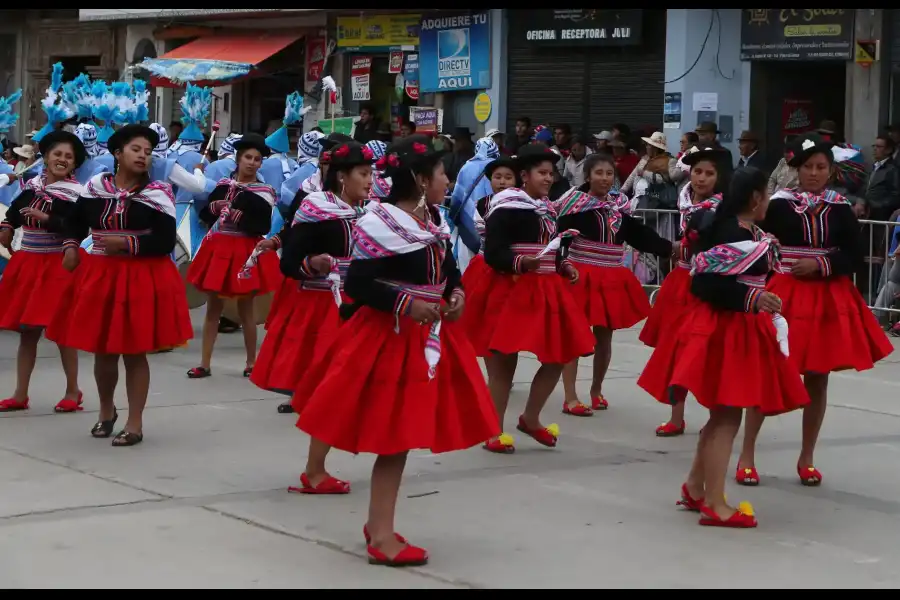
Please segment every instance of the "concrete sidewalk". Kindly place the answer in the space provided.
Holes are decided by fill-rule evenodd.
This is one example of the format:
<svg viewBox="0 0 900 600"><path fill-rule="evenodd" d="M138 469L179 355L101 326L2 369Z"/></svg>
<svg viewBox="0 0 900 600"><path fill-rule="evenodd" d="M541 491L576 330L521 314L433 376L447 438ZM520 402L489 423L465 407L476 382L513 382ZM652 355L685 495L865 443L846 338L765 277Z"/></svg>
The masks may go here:
<svg viewBox="0 0 900 600"><path fill-rule="evenodd" d="M431 552L430 566L396 571L367 565L361 529L366 517L371 457L335 452L329 460L334 475L351 480L354 493L343 497L306 497L286 493L303 469L308 439L294 427L294 417L275 412L280 396L260 391L244 379L241 334L220 336L211 379L191 381L184 374L200 357L197 339L188 348L152 357L153 377L143 445L119 450L89 436L98 409L90 356L84 355L80 368L87 409L82 414L56 415L52 410L64 387L56 347L44 342L32 387L30 412L0 415L0 587L124 589L147 588L563 588L638 587L661 588L879 588L900 586L900 481L895 461L900 459L900 371L896 354L868 373L832 376L831 405L816 462L826 480L820 489L803 488L798 482L795 468L800 436L800 414L768 420L761 435L757 464L764 482L757 488L728 487L733 501L752 500L761 522L757 531L731 531L700 528L696 517L675 507L704 416L692 399L688 408L688 435L673 439L656 439L653 429L668 416L668 408L653 401L634 383L650 352L637 341L637 329L616 334L612 368L605 390L612 408L587 420L560 415L561 385L548 406L544 420L561 424L560 445L551 451L519 435L516 455L496 456L477 449L437 457L420 451L411 456L398 512L398 530ZM0 397L14 389L17 336L0 333ZM506 428L521 411L536 362L521 360ZM588 393L590 360L582 365L580 389ZM126 405L123 377L117 402L123 424ZM199 328L202 309L193 316Z"/></svg>

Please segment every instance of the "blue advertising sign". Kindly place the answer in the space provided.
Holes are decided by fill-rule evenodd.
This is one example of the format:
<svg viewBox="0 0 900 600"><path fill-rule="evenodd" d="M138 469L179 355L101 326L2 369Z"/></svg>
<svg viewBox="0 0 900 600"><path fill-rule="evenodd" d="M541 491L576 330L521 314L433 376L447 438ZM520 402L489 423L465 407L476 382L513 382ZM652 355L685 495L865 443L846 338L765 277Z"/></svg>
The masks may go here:
<svg viewBox="0 0 900 600"><path fill-rule="evenodd" d="M425 93L461 90L487 89L491 88L491 31L489 10L475 13L450 16L426 16L422 22L419 41L420 79L420 90Z"/></svg>

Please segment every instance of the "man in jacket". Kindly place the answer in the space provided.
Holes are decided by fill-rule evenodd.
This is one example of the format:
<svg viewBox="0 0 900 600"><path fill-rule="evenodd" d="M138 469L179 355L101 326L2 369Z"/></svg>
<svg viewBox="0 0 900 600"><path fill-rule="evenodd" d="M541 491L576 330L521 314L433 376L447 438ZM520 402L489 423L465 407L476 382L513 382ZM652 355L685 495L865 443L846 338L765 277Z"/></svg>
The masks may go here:
<svg viewBox="0 0 900 600"><path fill-rule="evenodd" d="M747 167L753 167L765 171L763 157L759 152L759 138L754 132L747 130L742 132L738 140L738 144L740 155L737 166L738 168Z"/></svg>
<svg viewBox="0 0 900 600"><path fill-rule="evenodd" d="M721 151L720 156L723 158L719 161L718 168L719 174L723 181L729 182L734 169L734 163L731 151L720 144L717 137L720 132L715 122L701 122L697 127L695 131L698 135L699 141L698 147L702 149L707 148L713 148Z"/></svg>
<svg viewBox="0 0 900 600"><path fill-rule="evenodd" d="M865 191L865 201L869 219L881 221L888 220L893 212L900 207L900 170L891 159L895 150L895 144L889 136L883 135L877 137L873 147L874 162Z"/></svg>

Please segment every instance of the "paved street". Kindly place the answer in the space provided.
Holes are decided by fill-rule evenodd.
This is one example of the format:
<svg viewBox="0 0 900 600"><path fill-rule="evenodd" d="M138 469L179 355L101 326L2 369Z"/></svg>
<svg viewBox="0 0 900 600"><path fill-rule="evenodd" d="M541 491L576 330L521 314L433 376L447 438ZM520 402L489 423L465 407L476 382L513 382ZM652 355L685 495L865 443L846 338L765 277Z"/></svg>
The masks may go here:
<svg viewBox="0 0 900 600"><path fill-rule="evenodd" d="M334 453L329 462L334 474L353 483L353 493L344 497L305 497L286 493L302 471L308 439L294 427L294 417L276 414L278 396L260 391L242 378L241 335L221 335L211 379L189 382L184 371L198 363L199 341L184 350L152 357L153 377L143 445L120 450L88 436L98 409L90 356L83 355L81 374L87 409L82 413L56 416L52 411L64 388L56 347L44 342L31 392L32 410L0 417L0 587L69 587L107 589L182 587L314 588L319 587L421 588L724 587L897 587L900 583L900 427L900 356L893 356L869 373L833 375L830 408L817 461L826 481L821 489L807 489L799 485L795 470L801 423L797 414L768 421L762 433L758 457L763 486L751 490L730 485L731 500L751 500L762 523L754 532L706 529L675 506L703 417L695 402L688 406L688 436L658 440L652 431L669 413L635 386L637 376L649 354L633 330L617 334L612 369L606 390L612 409L587 420L560 416L561 386L545 416L561 423L561 445L550 451L517 435L519 452L501 457L476 449L443 456L415 453L410 459L399 508L398 530L432 553L429 567L396 571L367 565L362 535L372 457ZM0 389L5 396L14 388L16 336L0 333ZM536 362L523 359L510 409L510 425L523 404ZM582 367L581 389L587 393L590 363ZM116 404L125 417L124 377ZM202 308L193 315L198 329Z"/></svg>

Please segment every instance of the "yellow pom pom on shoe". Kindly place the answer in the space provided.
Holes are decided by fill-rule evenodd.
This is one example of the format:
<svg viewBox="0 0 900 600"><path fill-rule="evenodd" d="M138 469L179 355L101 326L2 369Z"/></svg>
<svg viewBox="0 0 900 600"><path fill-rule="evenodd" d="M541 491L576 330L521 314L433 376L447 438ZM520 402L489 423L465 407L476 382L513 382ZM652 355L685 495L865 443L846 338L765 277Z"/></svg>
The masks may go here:
<svg viewBox="0 0 900 600"><path fill-rule="evenodd" d="M755 515L753 507L751 503L745 501L740 503L739 502L738 511L743 514L750 517L754 517Z"/></svg>
<svg viewBox="0 0 900 600"><path fill-rule="evenodd" d="M546 429L551 435L558 438L560 433L560 429L558 425L554 423L547 426Z"/></svg>
<svg viewBox="0 0 900 600"><path fill-rule="evenodd" d="M504 446L510 447L514 445L514 438L510 435L506 433L502 433L498 438L498 442Z"/></svg>

